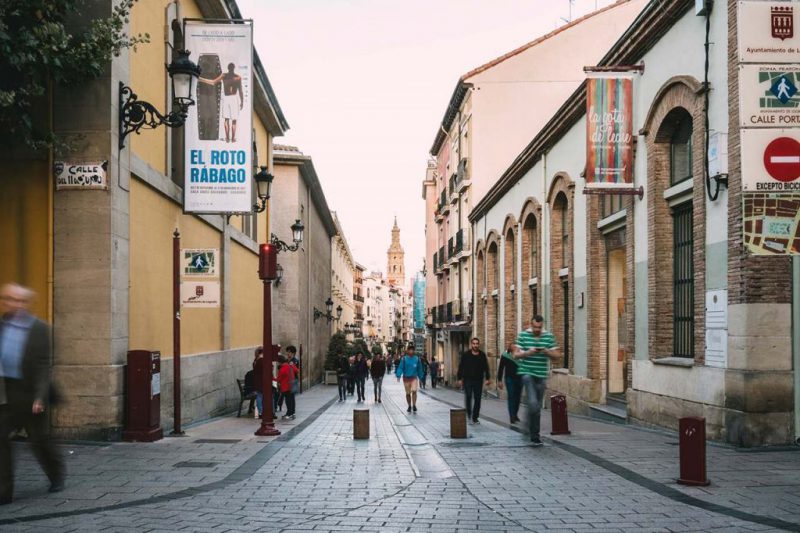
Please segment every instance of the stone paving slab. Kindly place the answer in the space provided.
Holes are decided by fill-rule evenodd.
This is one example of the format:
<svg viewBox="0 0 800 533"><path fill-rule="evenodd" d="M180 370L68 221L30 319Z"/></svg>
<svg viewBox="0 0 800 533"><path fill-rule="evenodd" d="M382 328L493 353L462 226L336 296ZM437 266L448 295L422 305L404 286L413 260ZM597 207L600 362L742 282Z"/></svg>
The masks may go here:
<svg viewBox="0 0 800 533"><path fill-rule="evenodd" d="M525 436L487 419L503 414L503 403L487 400L483 424L469 427L470 439L449 439L449 403L460 403L459 393L443 390L429 391L438 397L421 396L418 414L406 414L402 387L393 380L384 380L384 403L326 403L337 394L333 387L312 389L298 405L300 410L319 406L292 435L264 444L253 438L255 452L247 457L247 442L226 445L218 451L201 449L203 460L211 461L235 448L243 455L217 466L228 473L221 484L218 473L209 473L205 490L182 489L146 501L99 511L91 511L104 496L90 481L71 497L56 499L36 494L38 515L75 505L82 513L11 524L0 522L3 531L214 531L303 531L448 532L487 531L778 531L773 527L678 501L620 475L596 459L609 448L616 460L636 465L656 475L670 464L658 456L662 448L671 449L663 434L572 419L572 446L584 438L593 452L560 444L531 449ZM113 487L126 485L108 481L129 476L139 490L161 491L163 481L175 480L179 487L201 482L182 472L158 477L146 462L155 458L138 450L152 445L136 444L118 457L128 468L98 469L100 479ZM352 439L352 409L370 409L371 439ZM179 460L200 460L177 448L166 448L172 465ZM614 446L624 447L626 441L640 447L627 456ZM768 485L778 501L787 496L778 485ZM194 434L219 435L205 426L192 429ZM602 434L610 435L595 449L589 445ZM748 480L731 469L731 483ZM730 498L726 491L742 487L720 486L717 493ZM89 462L92 452L87 446L81 464ZM0 509L7 516L11 516L16 504ZM37 472L39 467L19 465L26 470ZM790 508L785 515L800 523ZM103 448L91 447L102 458ZM580 437L584 429L592 438ZM794 491L787 499L796 502Z"/></svg>
<svg viewBox="0 0 800 533"><path fill-rule="evenodd" d="M582 451L584 456L591 454L691 498L753 514L768 516L800 525L800 450L746 451L729 446L711 443L707 447L707 472L712 484L707 487L693 487L677 484L679 465L678 433L609 423L572 415L569 420L571 436L549 436L551 428L550 410L542 412L542 435L549 441L575 451ZM482 417L500 422L503 427L509 427L506 401L484 398L482 404ZM459 407L463 405L462 392L439 387L426 389L423 394ZM474 435L485 431L484 425L469 426ZM526 431L524 405L520 414L522 431Z"/></svg>
<svg viewBox="0 0 800 533"><path fill-rule="evenodd" d="M126 503L152 497L163 496L222 480L276 437L258 437L253 434L259 426L259 420L244 415L240 418L233 416L220 418L185 429L186 437L168 437L152 443L66 443L59 446L64 455L67 473L66 491L51 495L46 491L49 484L25 442L14 443L15 464L15 494L13 504L0 507L0 525L4 519L52 512L71 511ZM296 421L277 421L275 426L284 431L290 430L331 400L330 391L321 385L311 389L298 396ZM209 467L199 468L175 466L187 462L211 463ZM217 439L236 441L229 443L199 443L195 441Z"/></svg>

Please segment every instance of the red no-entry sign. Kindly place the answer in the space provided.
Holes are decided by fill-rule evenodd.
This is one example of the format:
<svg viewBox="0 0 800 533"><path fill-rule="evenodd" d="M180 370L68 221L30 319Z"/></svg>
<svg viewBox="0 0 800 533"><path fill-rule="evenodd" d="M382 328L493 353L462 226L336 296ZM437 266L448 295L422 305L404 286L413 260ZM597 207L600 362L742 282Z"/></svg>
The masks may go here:
<svg viewBox="0 0 800 533"><path fill-rule="evenodd" d="M800 142L790 137L779 137L769 143L764 152L764 165L766 170L772 178L782 182L790 182L800 177Z"/></svg>

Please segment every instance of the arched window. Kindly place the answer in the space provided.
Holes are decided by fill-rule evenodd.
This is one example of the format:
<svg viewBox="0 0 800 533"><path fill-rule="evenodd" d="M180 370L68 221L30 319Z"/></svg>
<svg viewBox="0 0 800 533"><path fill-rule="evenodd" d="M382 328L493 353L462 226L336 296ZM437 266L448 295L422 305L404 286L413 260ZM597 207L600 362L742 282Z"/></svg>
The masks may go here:
<svg viewBox="0 0 800 533"><path fill-rule="evenodd" d="M691 115L684 108L676 108L666 117L665 121L675 121L673 127L674 131L670 139L670 181L671 185L677 184L693 177L692 167L692 143L693 123Z"/></svg>

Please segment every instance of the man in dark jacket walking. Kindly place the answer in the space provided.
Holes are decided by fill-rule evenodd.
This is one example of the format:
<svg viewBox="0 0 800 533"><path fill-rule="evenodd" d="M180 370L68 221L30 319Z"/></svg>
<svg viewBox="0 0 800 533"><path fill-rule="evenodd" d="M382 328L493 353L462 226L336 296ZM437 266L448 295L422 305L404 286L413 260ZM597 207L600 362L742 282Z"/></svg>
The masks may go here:
<svg viewBox="0 0 800 533"><path fill-rule="evenodd" d="M507 390L507 400L510 423L513 424L520 421L518 414L520 405L522 386L522 380L518 373L518 365L516 361L513 357L513 344L502 355L499 366L497 376L498 389L503 389L504 376Z"/></svg>
<svg viewBox="0 0 800 533"><path fill-rule="evenodd" d="M49 326L28 312L34 295L31 290L16 284L8 284L0 287L0 379L4 385L6 398L0 398L0 505L11 503L13 494L12 448L8 433L15 427L21 425L25 428L34 454L51 483L49 492L58 492L64 489L64 468L61 456L49 437L49 422L46 412L50 398L50 372L51 338Z"/></svg>
<svg viewBox="0 0 800 533"><path fill-rule="evenodd" d="M473 424L478 424L484 380L487 387L491 384L487 355L479 349L480 342L477 337L470 340L470 350L462 353L457 374L458 386L463 386L465 398L467 417L471 419Z"/></svg>
<svg viewBox="0 0 800 533"><path fill-rule="evenodd" d="M358 399L356 400L359 402L365 401L365 382L369 372L366 360L361 352L358 352L355 357L354 367L353 371Z"/></svg>
<svg viewBox="0 0 800 533"><path fill-rule="evenodd" d="M346 400L348 385L348 377L350 369L350 364L347 355L340 355L338 362L337 373L338 391L339 397L338 401L341 402Z"/></svg>
<svg viewBox="0 0 800 533"><path fill-rule="evenodd" d="M373 359L370 368L370 374L373 381L374 389L374 401L381 404L382 381L386 371L386 363L382 354L377 354Z"/></svg>

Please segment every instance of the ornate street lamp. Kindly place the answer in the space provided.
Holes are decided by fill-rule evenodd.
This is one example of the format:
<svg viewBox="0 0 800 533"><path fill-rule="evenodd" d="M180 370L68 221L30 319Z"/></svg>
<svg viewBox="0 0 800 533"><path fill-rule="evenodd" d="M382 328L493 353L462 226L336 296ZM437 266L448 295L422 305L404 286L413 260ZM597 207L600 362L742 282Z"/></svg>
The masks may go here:
<svg viewBox="0 0 800 533"><path fill-rule="evenodd" d="M172 62L166 67L171 79L173 110L166 115L161 113L149 102L138 100L138 96L133 92L132 88L120 81L118 98L119 108L119 151L125 147L125 138L131 133L139 134L141 129L155 129L162 125L174 128L183 126L187 117L188 108L196 103L192 97L194 84L200 73L200 68L189 59L190 52L186 50L179 50Z"/></svg>
<svg viewBox="0 0 800 533"><path fill-rule="evenodd" d="M300 220L296 219L295 223L291 227L294 245L289 245L281 240L274 234L271 235L270 243L277 247L278 252L283 251L288 251L293 252L299 249L303 239L304 230L304 226Z"/></svg>
<svg viewBox="0 0 800 533"><path fill-rule="evenodd" d="M254 212L259 213L263 212L266 208L267 202L270 198L271 194L271 189L274 176L268 172L266 166L261 166L259 172L253 177L256 183L258 202L253 207Z"/></svg>
<svg viewBox="0 0 800 533"><path fill-rule="evenodd" d="M337 320L341 317L342 308L338 305L336 317L332 314L333 306L333 302L330 297L325 301L326 307L326 312L322 312L315 307L313 310L313 320L315 321L320 318L325 318L329 324L335 317Z"/></svg>

